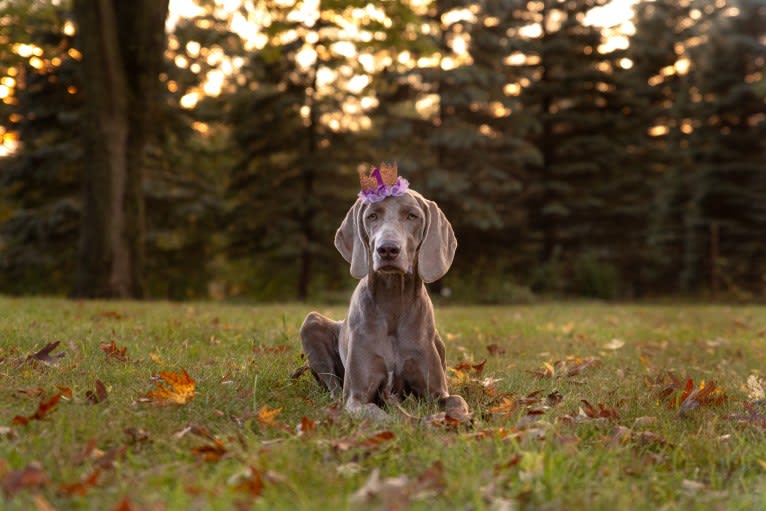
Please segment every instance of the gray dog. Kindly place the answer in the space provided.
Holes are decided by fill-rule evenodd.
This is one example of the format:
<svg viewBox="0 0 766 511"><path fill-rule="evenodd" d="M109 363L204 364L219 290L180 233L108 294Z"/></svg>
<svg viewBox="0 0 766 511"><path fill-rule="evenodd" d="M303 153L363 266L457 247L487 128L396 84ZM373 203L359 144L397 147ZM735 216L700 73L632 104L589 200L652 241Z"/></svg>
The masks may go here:
<svg viewBox="0 0 766 511"><path fill-rule="evenodd" d="M351 267L351 275L360 280L352 296L347 320L334 321L316 312L308 313L300 330L303 348L314 377L336 397L342 392L344 408L353 415L384 421L388 416L379 406L388 400L408 394L436 400L449 416L463 421L470 416L467 404L460 395L449 395L446 377L445 346L436 329L432 303L423 284L442 278L451 265L457 244L451 225L436 203L411 190L407 190L396 196L388 196L373 203L360 199L351 207L335 236L335 246Z"/></svg>

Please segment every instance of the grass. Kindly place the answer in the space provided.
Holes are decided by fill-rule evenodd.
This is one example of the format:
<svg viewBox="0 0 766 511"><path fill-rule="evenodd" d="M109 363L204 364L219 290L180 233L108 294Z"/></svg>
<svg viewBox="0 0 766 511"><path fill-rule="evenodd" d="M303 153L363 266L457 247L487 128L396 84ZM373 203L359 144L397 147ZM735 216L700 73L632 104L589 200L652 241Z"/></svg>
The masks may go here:
<svg viewBox="0 0 766 511"><path fill-rule="evenodd" d="M543 510L656 509L766 509L766 429L756 423L743 423L728 416L744 413L748 375L760 375L766 361L766 307L553 304L512 307L442 307L437 312L437 322L447 345L448 365L487 360L480 375L474 368L450 372L454 390L465 396L475 414L474 428L415 425L401 416L383 427L353 420L338 411L308 373L293 381L289 373L303 364L297 333L308 306L240 306L200 303L188 304L105 302L0 298L0 478L4 485L0 509L116 509L127 495L130 509L172 510L245 509L539 509ZM695 383L716 381L726 394L724 402L701 405L682 416L667 403L682 390L658 398L661 387L647 385L670 371ZM153 387L152 374L184 368L196 382L196 397L185 405L163 406L140 401ZM71 388L71 398L61 400L50 414L25 426L13 423L14 416L34 414L41 396L27 396L42 387L44 398ZM55 340L65 355L51 364L27 362L25 358ZM11 482L13 474L38 461L46 480L37 485ZM377 469L384 484L371 488L372 500L351 499ZM578 414L583 399L618 416L593 419ZM437 411L430 404L408 398L402 407L421 418ZM99 344L113 341L127 349L127 363L108 357ZM108 398L92 405L86 396L98 379L106 385ZM569 377L564 373L589 356L600 362ZM345 308L319 308L321 312L342 318ZM81 487L66 487L97 472L97 477ZM261 412L280 409L272 424ZM146 438L130 437L127 428L144 431ZM490 389L481 383L487 377L500 379ZM298 435L296 427L304 416L307 432ZM486 346L495 344L501 351L491 355ZM546 399L555 389L562 401ZM525 402L519 400L537 390L542 391ZM528 417L529 408L542 413Z"/></svg>

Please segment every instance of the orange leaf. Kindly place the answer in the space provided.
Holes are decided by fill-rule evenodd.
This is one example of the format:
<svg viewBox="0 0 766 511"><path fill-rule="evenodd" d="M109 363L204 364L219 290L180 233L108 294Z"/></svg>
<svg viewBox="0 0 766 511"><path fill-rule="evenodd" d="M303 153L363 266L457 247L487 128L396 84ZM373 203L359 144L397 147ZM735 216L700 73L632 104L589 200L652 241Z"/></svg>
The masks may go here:
<svg viewBox="0 0 766 511"><path fill-rule="evenodd" d="M277 425L276 416L281 412L281 408L270 409L267 405L263 405L258 412L258 422L264 425Z"/></svg>
<svg viewBox="0 0 766 511"><path fill-rule="evenodd" d="M316 421L303 416L300 423L297 427L299 434L306 434L312 432L316 430Z"/></svg>
<svg viewBox="0 0 766 511"><path fill-rule="evenodd" d="M12 424L17 425L22 425L26 426L31 420L41 420L53 410L61 398L62 394L56 394L46 401L45 399L41 399L38 408L34 414L30 416L17 416L12 420Z"/></svg>
<svg viewBox="0 0 766 511"><path fill-rule="evenodd" d="M102 470L96 468L89 476L83 480L75 483L67 484L60 484L60 494L68 496L78 495L81 496L85 496L90 488L96 486Z"/></svg>
<svg viewBox="0 0 766 511"><path fill-rule="evenodd" d="M517 405L516 401L507 397L503 397L502 402L498 405L490 408L489 411L492 414L496 415L509 416L513 411Z"/></svg>
<svg viewBox="0 0 766 511"><path fill-rule="evenodd" d="M236 487L237 489L246 493L253 498L256 498L260 496L264 486L263 479L260 472L254 467L250 466L248 475L240 480Z"/></svg>
<svg viewBox="0 0 766 511"><path fill-rule="evenodd" d="M161 371L158 376L159 380L163 381L165 385L158 381L153 382L158 390L151 391L147 393L146 398L160 404L186 404L194 398L195 392L195 380L191 378L184 368L181 373L177 373L169 371Z"/></svg>
<svg viewBox="0 0 766 511"><path fill-rule="evenodd" d="M127 353L126 355L127 347L119 348L116 343L113 339L110 343L100 343L100 347L103 352L108 356L115 359L123 362L127 361Z"/></svg>

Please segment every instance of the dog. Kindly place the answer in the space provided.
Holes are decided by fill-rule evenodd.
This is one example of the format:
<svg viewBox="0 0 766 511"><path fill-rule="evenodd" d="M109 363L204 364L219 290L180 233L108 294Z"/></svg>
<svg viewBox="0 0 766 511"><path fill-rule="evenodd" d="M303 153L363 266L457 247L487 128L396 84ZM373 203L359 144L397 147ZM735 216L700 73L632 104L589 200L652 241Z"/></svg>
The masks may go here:
<svg viewBox="0 0 766 511"><path fill-rule="evenodd" d="M336 233L335 247L349 264L351 275L360 280L351 298L347 319L337 322L313 311L307 315L300 330L301 342L313 376L335 397L342 395L344 409L352 415L382 421L390 418L380 405L408 394L437 401L448 416L462 420L470 417L468 405L461 396L449 393L446 375L445 346L436 329L433 307L424 284L437 280L444 276L451 266L457 245L453 229L438 205L405 186L397 188L390 177L377 188L384 191L373 202L365 199L365 177L361 175L363 192L347 213ZM374 182L367 189L373 191ZM392 170L384 165L382 170Z"/></svg>

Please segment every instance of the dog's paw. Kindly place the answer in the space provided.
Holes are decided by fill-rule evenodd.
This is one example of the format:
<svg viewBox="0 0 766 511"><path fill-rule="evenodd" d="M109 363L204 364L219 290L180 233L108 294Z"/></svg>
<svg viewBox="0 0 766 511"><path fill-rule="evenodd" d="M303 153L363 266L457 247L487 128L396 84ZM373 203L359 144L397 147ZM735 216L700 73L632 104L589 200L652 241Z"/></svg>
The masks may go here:
<svg viewBox="0 0 766 511"><path fill-rule="evenodd" d="M441 399L440 400L440 404L447 416L456 421L467 424L472 424L472 415L466 401L459 395L454 394Z"/></svg>
<svg viewBox="0 0 766 511"><path fill-rule="evenodd" d="M383 423L391 420L391 416L375 404L371 403L361 403L349 401L346 404L345 408L348 413L355 418L360 419L367 419L377 423Z"/></svg>

